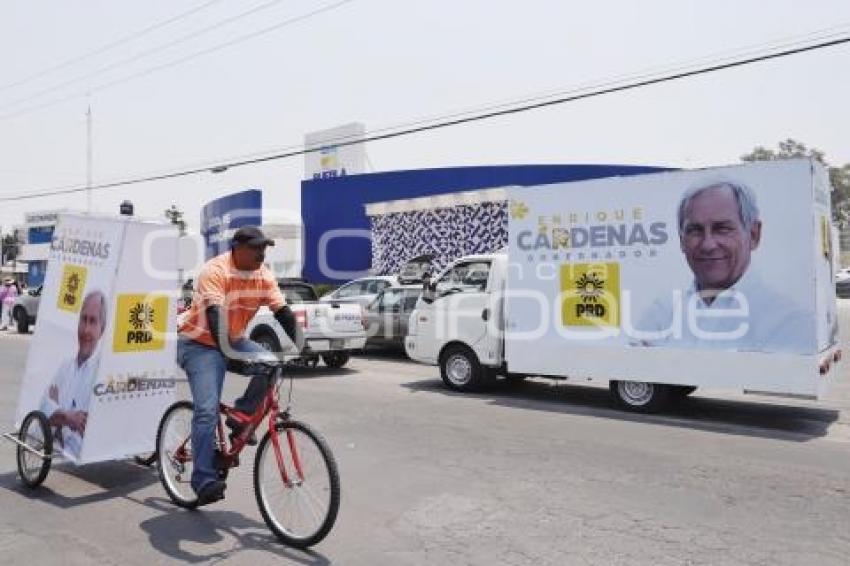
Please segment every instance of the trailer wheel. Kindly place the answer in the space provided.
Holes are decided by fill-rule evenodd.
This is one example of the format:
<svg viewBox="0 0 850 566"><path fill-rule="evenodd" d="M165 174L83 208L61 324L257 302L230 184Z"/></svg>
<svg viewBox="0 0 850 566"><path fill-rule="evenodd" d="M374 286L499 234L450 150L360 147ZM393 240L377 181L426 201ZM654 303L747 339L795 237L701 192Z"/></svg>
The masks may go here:
<svg viewBox="0 0 850 566"><path fill-rule="evenodd" d="M448 388L457 391L478 391L483 389L491 383L491 376L487 369L482 367L475 353L467 347L462 345L453 345L446 348L440 356L440 362L441 378Z"/></svg>
<svg viewBox="0 0 850 566"><path fill-rule="evenodd" d="M611 381L609 385L610 392L619 406L631 411L645 413L654 413L665 407L671 396L671 387L667 385L654 383L635 381Z"/></svg>

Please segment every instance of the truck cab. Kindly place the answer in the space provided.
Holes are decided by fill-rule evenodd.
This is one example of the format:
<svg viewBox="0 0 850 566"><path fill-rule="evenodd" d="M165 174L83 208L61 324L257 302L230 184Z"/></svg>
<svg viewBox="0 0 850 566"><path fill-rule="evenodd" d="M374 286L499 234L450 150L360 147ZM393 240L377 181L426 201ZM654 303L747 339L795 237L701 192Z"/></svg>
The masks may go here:
<svg viewBox="0 0 850 566"><path fill-rule="evenodd" d="M507 257L504 253L465 256L455 261L431 281L410 316L408 334L405 339L405 350L410 358L422 363L440 366L443 379L450 388L461 390L481 388L503 367L503 298Z"/></svg>

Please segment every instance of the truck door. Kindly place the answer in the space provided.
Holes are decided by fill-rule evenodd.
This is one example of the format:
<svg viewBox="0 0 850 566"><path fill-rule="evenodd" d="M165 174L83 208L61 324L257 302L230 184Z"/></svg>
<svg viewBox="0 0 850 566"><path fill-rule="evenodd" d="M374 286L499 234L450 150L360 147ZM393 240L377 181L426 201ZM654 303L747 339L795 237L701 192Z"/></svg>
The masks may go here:
<svg viewBox="0 0 850 566"><path fill-rule="evenodd" d="M487 292L487 299L482 316L485 320L485 334L481 341L476 345L475 350L481 363L493 367L501 366L503 360L504 338L504 317L506 274L507 264L505 256L496 256L491 263Z"/></svg>
<svg viewBox="0 0 850 566"><path fill-rule="evenodd" d="M489 278L490 260L465 260L457 263L441 275L435 284L434 299L429 308L421 310L419 321L420 334L424 331L422 317L431 317L424 322L432 339L422 341L422 355L429 358L435 358L446 343L456 340L474 348L485 335L487 323L482 315L488 303L487 283Z"/></svg>

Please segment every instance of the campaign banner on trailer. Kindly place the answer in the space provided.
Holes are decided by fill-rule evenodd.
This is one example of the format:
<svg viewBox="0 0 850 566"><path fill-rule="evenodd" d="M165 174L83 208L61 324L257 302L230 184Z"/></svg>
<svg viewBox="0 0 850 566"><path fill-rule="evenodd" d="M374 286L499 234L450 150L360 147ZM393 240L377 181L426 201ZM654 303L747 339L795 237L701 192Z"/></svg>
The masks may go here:
<svg viewBox="0 0 850 566"><path fill-rule="evenodd" d="M540 366L541 349L570 348L645 351L665 349L698 352L813 355L836 342L834 295L829 293L829 184L815 182L818 165L806 159L588 181L540 187L514 188L510 194L508 289L524 289L523 296L508 296L508 355L524 371ZM537 336L534 349L522 344L522 336ZM628 356L630 362L640 361L640 354ZM569 355L565 353L560 363L569 365ZM815 293L816 279L824 289Z"/></svg>
<svg viewBox="0 0 850 566"><path fill-rule="evenodd" d="M16 424L32 409L44 412L54 436L54 449L70 460L79 463L111 459L153 450L156 425L174 389L175 369L173 340L165 340L169 331L174 331L177 233L173 226L125 219L62 214L50 245L48 264L34 336L31 343L16 414ZM139 261L145 257L145 236L162 234L156 245L155 260Z"/></svg>
<svg viewBox="0 0 850 566"><path fill-rule="evenodd" d="M92 391L92 420L96 426L87 440L84 454L87 461L100 461L153 451L157 426L164 411L174 400L177 375L176 359L176 302L179 286L177 274L178 232L173 226L147 222L127 223L122 249L124 261L120 261L114 282L109 325L104 339L107 349L100 365L99 379Z"/></svg>

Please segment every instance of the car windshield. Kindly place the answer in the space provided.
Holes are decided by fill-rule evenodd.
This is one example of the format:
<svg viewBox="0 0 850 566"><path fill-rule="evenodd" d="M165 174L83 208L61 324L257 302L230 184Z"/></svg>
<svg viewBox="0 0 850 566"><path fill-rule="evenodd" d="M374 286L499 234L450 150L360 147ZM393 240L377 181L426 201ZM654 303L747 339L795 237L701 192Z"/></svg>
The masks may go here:
<svg viewBox="0 0 850 566"><path fill-rule="evenodd" d="M304 285L281 285L280 288L288 304L294 304L313 301L317 300L314 290L310 286Z"/></svg>

